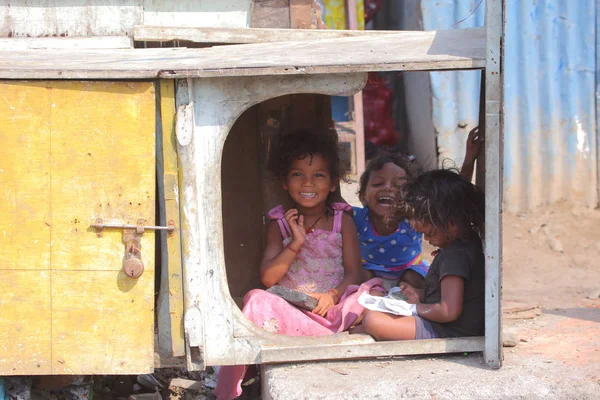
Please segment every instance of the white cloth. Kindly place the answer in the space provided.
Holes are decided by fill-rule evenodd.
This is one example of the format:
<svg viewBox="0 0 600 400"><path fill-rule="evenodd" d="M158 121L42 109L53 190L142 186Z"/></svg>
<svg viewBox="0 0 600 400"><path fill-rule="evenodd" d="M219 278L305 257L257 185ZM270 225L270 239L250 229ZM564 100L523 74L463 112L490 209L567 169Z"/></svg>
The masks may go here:
<svg viewBox="0 0 600 400"><path fill-rule="evenodd" d="M417 315L416 306L415 304L411 304L405 301L393 296L399 289L394 287L387 296L373 296L365 292L361 294L358 300L359 304L368 309L374 311L378 311L403 316L413 316Z"/></svg>

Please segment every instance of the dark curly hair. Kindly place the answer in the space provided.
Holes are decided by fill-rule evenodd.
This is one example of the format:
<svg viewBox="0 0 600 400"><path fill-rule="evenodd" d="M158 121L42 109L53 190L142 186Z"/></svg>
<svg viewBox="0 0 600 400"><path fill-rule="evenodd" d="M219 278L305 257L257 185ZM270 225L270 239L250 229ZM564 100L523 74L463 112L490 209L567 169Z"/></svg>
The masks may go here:
<svg viewBox="0 0 600 400"><path fill-rule="evenodd" d="M421 169L416 162L412 160L407 156L398 153L394 153L387 151L381 151L376 157L370 160L361 176L359 180L359 188L358 193L360 197L365 194L369 179L372 172L380 171L386 163L392 163L403 169L406 173L406 179L413 179L419 175Z"/></svg>
<svg viewBox="0 0 600 400"><path fill-rule="evenodd" d="M406 208L406 212L410 213L413 220L431 224L442 231L446 231L451 223L455 224L460 238L468 238L475 232L482 232L484 221L484 196L481 190L455 171L448 169L441 169L426 172L406 183L397 195L399 205Z"/></svg>
<svg viewBox="0 0 600 400"><path fill-rule="evenodd" d="M321 155L327 162L329 171L332 181L341 179L344 173L342 169L338 149L337 135L325 132L319 133L306 130L297 130L287 133L283 133L272 139L269 154L269 159L267 165L268 170L281 179L286 177L294 160L302 159L316 155Z"/></svg>

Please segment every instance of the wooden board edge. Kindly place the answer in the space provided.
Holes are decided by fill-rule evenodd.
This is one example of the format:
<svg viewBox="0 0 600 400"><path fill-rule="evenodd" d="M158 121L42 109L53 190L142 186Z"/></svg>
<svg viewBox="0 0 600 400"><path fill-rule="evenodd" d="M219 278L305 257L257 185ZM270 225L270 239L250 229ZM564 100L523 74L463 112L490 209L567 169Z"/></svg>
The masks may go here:
<svg viewBox="0 0 600 400"><path fill-rule="evenodd" d="M261 363L278 363L302 361L309 361L343 359L353 359L377 357L398 356L471 352L480 352L484 350L484 337L465 337L461 338L454 338L423 340L416 340L344 344L333 344L306 346L265 346L261 347L260 359Z"/></svg>

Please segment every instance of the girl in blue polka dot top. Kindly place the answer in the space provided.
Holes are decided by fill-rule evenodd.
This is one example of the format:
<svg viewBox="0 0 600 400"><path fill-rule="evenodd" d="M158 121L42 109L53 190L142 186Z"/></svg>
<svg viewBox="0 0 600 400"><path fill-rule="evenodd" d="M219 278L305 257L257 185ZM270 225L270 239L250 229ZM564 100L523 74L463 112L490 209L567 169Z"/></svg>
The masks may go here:
<svg viewBox="0 0 600 400"><path fill-rule="evenodd" d="M384 153L370 161L360 179L359 198L364 207L353 207L353 214L359 237L364 282L374 277L383 278L385 289L398 285L400 281L406 282L417 288L422 288L424 284L424 278L429 268L422 256L422 235L412 228L406 216L395 213L394 208L395 193L399 182L415 174L415 165L406 157L396 154Z"/></svg>
<svg viewBox="0 0 600 400"><path fill-rule="evenodd" d="M398 214L395 210L395 193L407 178L416 178L419 168L407 157L397 154L383 153L370 161L359 182L359 198L363 207L353 207L353 214L359 237L363 271L363 280L367 281L374 277L382 278L387 290L401 282L405 282L416 288L424 288L424 282L429 266L422 256L422 235L412 228L406 215ZM460 173L466 180L471 181L475 162L480 152L485 134L476 127L468 133L464 162Z"/></svg>

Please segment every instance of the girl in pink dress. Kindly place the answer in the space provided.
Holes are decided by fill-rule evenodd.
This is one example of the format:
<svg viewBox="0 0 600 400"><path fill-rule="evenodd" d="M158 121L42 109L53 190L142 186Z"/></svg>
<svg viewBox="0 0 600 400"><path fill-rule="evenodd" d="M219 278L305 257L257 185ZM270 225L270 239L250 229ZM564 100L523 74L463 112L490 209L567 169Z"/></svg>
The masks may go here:
<svg viewBox="0 0 600 400"><path fill-rule="evenodd" d="M266 244L260 268L261 281L268 288L275 284L306 293L317 300L317 306L311 311L300 310L279 297L263 290L256 289L249 292L244 299L243 314L256 325L268 331L294 336L322 336L344 331L351 327L364 310L357 300L360 294L373 288L382 282L377 278L361 285L361 260L356 227L350 214L351 208L348 204L331 202L331 195L338 187L340 176L340 162L335 137L302 131L286 134L273 145L268 167L281 181L283 187L288 193L293 206L287 210L282 206L275 207L268 215L271 221L267 228ZM215 393L218 399L233 399L241 394L241 382L246 371L246 366L229 366L221 368Z"/></svg>

